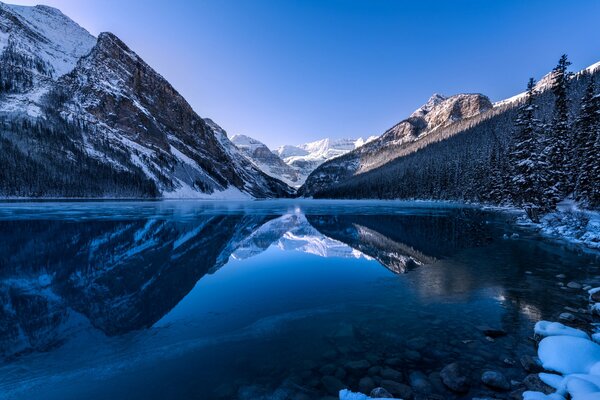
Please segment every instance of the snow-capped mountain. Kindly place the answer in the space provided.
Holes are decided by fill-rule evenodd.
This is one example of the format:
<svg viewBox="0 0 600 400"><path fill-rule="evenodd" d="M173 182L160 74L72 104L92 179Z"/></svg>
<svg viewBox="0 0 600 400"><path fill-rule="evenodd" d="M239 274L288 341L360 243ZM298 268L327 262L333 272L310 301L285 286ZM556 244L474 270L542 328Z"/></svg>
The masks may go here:
<svg viewBox="0 0 600 400"><path fill-rule="evenodd" d="M483 115L494 107L486 96L479 94L461 94L448 97L435 93L425 104L417 109L407 118L386 131L379 137L341 156L324 163L312 172L301 189L302 194L310 196L321 190L353 176L369 171L405 154L416 151L421 146L443 139L446 129L463 121L468 121Z"/></svg>
<svg viewBox="0 0 600 400"><path fill-rule="evenodd" d="M299 181L303 183L310 174L319 166L325 162L346 154L376 139L376 136L372 136L365 139L361 138L355 139L331 139L327 138L320 140L295 146L289 145L285 145L277 148L274 152L287 164L297 170L300 177Z"/></svg>
<svg viewBox="0 0 600 400"><path fill-rule="evenodd" d="M355 139L331 139L327 138L320 140L295 146L291 145L283 145L272 151L263 143L253 138L243 135L234 135L231 140L242 152L249 159L266 174L282 181L293 187L299 188L314 169L327 161L345 154L378 138L374 136L365 139L361 138Z"/></svg>
<svg viewBox="0 0 600 400"><path fill-rule="evenodd" d="M43 196L62 197L186 197L237 198L290 196L294 191L288 185L264 173L245 157L229 140L221 128L200 118L182 96L161 76L115 35L103 32L97 39L56 9L44 6L24 7L0 3L0 84L0 161L11 180L0 180L0 196L33 197Z"/></svg>
<svg viewBox="0 0 600 400"><path fill-rule="evenodd" d="M303 182L298 171L283 161L278 155L274 153L265 145L261 142L257 140L244 135L234 135L231 139L232 143L249 159L259 168L268 175L278 179L293 187L299 187Z"/></svg>
<svg viewBox="0 0 600 400"><path fill-rule="evenodd" d="M381 137L347 154L324 163L311 174L298 192L303 195L319 198L368 198L435 199L477 202L495 204L512 204L516 197L510 183L514 177L514 144L520 129L517 124L521 106L528 96L522 93L508 99L492 104L488 98L479 94L463 94L447 97L436 94L407 118L384 133ZM593 82L600 79L600 62L576 73L564 72L566 67L556 67L532 87L533 116L539 132L534 154L541 153L550 145L557 146L556 141L565 141L564 153L542 168L546 174L568 176L567 182L578 182L578 168L567 168L557 159L578 163L582 155L574 141L591 140L578 127L577 121L583 113L582 99L591 91L597 95L598 91ZM557 134L557 90L564 93L562 102L568 110L562 123L568 126L568 134ZM571 190L568 183L564 183L564 190ZM553 191L553 186L544 190ZM569 196L566 192L559 196Z"/></svg>

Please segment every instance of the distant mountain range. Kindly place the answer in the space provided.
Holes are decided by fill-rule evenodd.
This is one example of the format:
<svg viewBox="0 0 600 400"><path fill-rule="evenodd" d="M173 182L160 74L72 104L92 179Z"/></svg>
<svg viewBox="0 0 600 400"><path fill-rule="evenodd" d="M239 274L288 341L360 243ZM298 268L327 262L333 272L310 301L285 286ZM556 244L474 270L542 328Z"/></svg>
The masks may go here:
<svg viewBox="0 0 600 400"><path fill-rule="evenodd" d="M272 151L262 142L244 135L234 135L231 140L254 164L267 174L283 181L289 185L297 188L301 186L309 175L319 166L325 162L343 155L364 145L376 139L376 135L365 139L361 138L355 139L332 139L328 138L299 145L283 145Z"/></svg>

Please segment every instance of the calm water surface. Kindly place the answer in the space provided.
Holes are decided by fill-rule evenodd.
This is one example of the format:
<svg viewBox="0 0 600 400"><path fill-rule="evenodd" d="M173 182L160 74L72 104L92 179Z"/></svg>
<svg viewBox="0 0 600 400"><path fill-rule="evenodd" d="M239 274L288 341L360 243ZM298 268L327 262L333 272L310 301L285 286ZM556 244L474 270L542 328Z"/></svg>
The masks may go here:
<svg viewBox="0 0 600 400"><path fill-rule="evenodd" d="M434 392L447 399L454 396L440 385L438 371L450 362L463 361L472 372L474 384L465 399L489 393L477 383L482 371L493 368L518 381L527 375L518 365L520 355L535 353L529 338L534 323L541 319L556 319L566 306L583 307L583 291L568 291L558 285L559 281L597 282L600 275L597 255L580 253L513 224L514 215L457 206L393 202L311 202L277 201L244 203L154 202L56 203L7 203L0 206L0 399L320 399L335 392L330 377L357 391L361 377L383 380L379 367L390 367L399 372L394 381L409 384L409 374L416 371L428 376ZM481 332L484 326L505 330L509 335L491 341Z"/></svg>

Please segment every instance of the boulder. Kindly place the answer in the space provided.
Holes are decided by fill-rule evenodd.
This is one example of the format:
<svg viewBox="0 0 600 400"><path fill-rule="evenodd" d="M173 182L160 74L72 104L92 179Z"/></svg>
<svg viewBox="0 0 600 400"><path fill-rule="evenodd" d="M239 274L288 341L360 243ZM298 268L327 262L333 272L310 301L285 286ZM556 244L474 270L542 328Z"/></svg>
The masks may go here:
<svg viewBox="0 0 600 400"><path fill-rule="evenodd" d="M451 390L457 393L464 393L468 391L470 387L470 380L468 376L468 373L464 367L460 364L455 362L444 367L440 373L441 378L443 383Z"/></svg>
<svg viewBox="0 0 600 400"><path fill-rule="evenodd" d="M501 391L506 391L511 389L511 385L507 378L501 373L497 371L485 371L482 375L481 380L484 384L493 389Z"/></svg>

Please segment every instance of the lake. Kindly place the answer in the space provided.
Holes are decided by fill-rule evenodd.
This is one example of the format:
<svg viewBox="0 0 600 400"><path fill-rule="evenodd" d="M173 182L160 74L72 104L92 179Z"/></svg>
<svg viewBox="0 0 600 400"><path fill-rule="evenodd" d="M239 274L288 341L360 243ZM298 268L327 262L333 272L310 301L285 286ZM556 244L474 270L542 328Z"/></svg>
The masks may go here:
<svg viewBox="0 0 600 400"><path fill-rule="evenodd" d="M528 375L519 362L522 356L536 354L531 338L535 322L542 319L556 320L566 307L577 309L585 305L584 291L565 288L566 282L599 283L600 271L597 255L587 254L514 223L518 214L449 204L361 201L279 201L243 202L17 202L0 204L0 399L319 399L334 396L341 387L364 392L384 383L397 394L428 392L429 398L506 397L510 391L497 393L479 382L483 370L501 371L516 386ZM467 367L471 384L468 393L452 393L441 383L439 371L457 360Z"/></svg>

